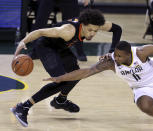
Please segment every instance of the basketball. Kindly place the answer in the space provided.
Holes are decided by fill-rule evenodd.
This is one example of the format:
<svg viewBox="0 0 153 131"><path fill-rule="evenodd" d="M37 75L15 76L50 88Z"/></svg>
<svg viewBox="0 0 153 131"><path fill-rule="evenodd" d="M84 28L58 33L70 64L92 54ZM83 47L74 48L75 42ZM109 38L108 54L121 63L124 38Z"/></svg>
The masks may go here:
<svg viewBox="0 0 153 131"><path fill-rule="evenodd" d="M14 60L13 58L12 64L12 68L13 72L20 76L25 76L31 73L33 69L33 62L31 58L32 57L28 57L30 56L23 54L18 55Z"/></svg>

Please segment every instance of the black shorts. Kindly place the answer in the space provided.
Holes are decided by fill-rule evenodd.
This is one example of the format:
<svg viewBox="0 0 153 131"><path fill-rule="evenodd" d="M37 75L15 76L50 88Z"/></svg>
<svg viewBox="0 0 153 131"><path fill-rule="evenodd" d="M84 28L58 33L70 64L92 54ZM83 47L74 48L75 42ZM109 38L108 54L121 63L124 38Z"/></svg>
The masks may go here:
<svg viewBox="0 0 153 131"><path fill-rule="evenodd" d="M56 49L48 47L43 44L37 44L34 48L32 53L35 53L37 56L41 61L45 69L49 74L50 76L55 77L62 75L66 73L72 72L73 71L79 69L78 62L77 64L77 59L74 55L69 48L66 49L62 51L58 52Z"/></svg>

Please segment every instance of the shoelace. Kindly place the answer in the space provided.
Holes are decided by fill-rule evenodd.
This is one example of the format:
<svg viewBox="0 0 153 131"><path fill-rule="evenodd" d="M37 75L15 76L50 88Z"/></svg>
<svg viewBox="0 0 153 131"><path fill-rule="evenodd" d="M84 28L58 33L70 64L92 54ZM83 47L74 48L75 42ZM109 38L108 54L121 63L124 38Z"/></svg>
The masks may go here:
<svg viewBox="0 0 153 131"><path fill-rule="evenodd" d="M68 106L72 106L72 107L76 105L72 102L73 101L67 100L67 102L66 102Z"/></svg>
<svg viewBox="0 0 153 131"><path fill-rule="evenodd" d="M27 107L23 107L23 110L25 111L22 112L24 116L27 116L28 114L29 108Z"/></svg>

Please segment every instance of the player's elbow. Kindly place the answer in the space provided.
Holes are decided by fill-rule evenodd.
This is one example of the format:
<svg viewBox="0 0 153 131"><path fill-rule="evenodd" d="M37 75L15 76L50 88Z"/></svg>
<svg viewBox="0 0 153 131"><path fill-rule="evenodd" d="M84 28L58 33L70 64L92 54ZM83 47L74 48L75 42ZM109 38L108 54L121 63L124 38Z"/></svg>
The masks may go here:
<svg viewBox="0 0 153 131"><path fill-rule="evenodd" d="M121 26L117 25L118 26L117 29L118 33L121 34L122 34L122 30Z"/></svg>
<svg viewBox="0 0 153 131"><path fill-rule="evenodd" d="M112 26L109 32L113 32L113 33L117 32L118 34L122 34L122 30L121 26L116 24L112 23Z"/></svg>

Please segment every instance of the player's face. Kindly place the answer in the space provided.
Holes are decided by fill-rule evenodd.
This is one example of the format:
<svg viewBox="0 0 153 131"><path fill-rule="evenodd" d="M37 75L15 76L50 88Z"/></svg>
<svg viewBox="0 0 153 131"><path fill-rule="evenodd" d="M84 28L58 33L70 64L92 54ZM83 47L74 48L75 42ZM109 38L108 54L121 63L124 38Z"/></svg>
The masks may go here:
<svg viewBox="0 0 153 131"><path fill-rule="evenodd" d="M121 50L115 49L114 53L114 57L115 61L117 64L118 65L125 64L126 65L130 65L131 63L130 64L131 60L131 54Z"/></svg>
<svg viewBox="0 0 153 131"><path fill-rule="evenodd" d="M90 24L86 25L83 24L82 27L82 36L84 36L86 40L91 40L96 34L100 27L100 26Z"/></svg>

